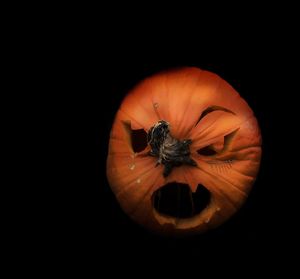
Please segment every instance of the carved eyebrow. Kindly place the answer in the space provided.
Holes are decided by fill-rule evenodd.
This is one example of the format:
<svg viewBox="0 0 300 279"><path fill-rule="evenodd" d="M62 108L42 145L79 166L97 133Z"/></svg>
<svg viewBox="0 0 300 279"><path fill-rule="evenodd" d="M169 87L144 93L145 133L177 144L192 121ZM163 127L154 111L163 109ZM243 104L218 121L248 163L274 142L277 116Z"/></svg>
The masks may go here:
<svg viewBox="0 0 300 279"><path fill-rule="evenodd" d="M234 112L226 108L219 106L211 106L207 108L203 111L195 125L196 127L197 125L200 121L203 118L208 114L215 111L222 111L236 115Z"/></svg>

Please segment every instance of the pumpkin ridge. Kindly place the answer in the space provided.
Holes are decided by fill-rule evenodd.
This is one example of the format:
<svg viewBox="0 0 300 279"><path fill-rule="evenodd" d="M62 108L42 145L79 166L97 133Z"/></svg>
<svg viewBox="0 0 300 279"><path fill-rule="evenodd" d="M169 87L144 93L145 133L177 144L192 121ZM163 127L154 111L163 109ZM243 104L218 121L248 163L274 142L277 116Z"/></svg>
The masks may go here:
<svg viewBox="0 0 300 279"><path fill-rule="evenodd" d="M237 170L234 168L231 169L231 170L247 178L251 179L255 179L255 175L251 176L253 175L246 174L242 172Z"/></svg>
<svg viewBox="0 0 300 279"><path fill-rule="evenodd" d="M121 190L115 195L118 197L120 197L130 189L134 186L139 187L140 187L142 186L136 183L138 179L139 179L143 178L143 181L146 180L145 178L149 178L149 174L151 169L148 170L141 175L140 175L127 183L127 187L122 189L123 190Z"/></svg>
<svg viewBox="0 0 300 279"><path fill-rule="evenodd" d="M237 149L232 149L229 151L234 152L238 152L246 149L255 148L261 149L261 145L257 144L254 144L250 145L246 145L248 146L241 147Z"/></svg>
<svg viewBox="0 0 300 279"><path fill-rule="evenodd" d="M159 179L160 177L160 173L158 173L154 180L154 182L152 184L143 196L143 197L136 206L131 213L132 214L134 214L140 205L148 195L151 191Z"/></svg>
<svg viewBox="0 0 300 279"><path fill-rule="evenodd" d="M194 144L195 142L194 146L190 146L194 149L200 149L211 144L215 142L219 139L221 139L225 136L222 134L206 140L207 141L202 142L202 140L198 138L194 139L196 138L191 138ZM235 127L233 128L232 128L228 131L225 133L227 134L231 133L240 127ZM197 142L200 141L198 146L197 144L196 146L196 142Z"/></svg>
<svg viewBox="0 0 300 279"><path fill-rule="evenodd" d="M198 76L197 79L197 81L194 89L193 90L191 94L190 92L190 100L192 100L197 91L198 85L199 87L199 82L201 81L202 77ZM189 102L188 105L185 110L183 114L183 116L180 124L182 125L182 123L186 121L186 117L184 116L188 115L186 113L190 108L192 104L193 103ZM179 125L178 130L180 134L181 134L182 138L187 137L189 136L185 136L183 132L185 132L180 130L181 127ZM187 133L189 132L187 131L186 131Z"/></svg>
<svg viewBox="0 0 300 279"><path fill-rule="evenodd" d="M217 181L218 179L219 181L223 180L226 184L227 183L232 186L233 186L233 188L239 191L242 195L247 196L240 188L239 190L239 187L234 184L226 179L225 177L221 176L219 176L215 174L203 169L204 168L199 167L197 168L201 168L201 170L211 176L215 177Z"/></svg>
<svg viewBox="0 0 300 279"><path fill-rule="evenodd" d="M132 185L136 185L132 183L134 183L139 178L141 178L148 174L153 170L153 166L150 167L142 172L141 172L139 176L134 178L128 182L127 183L127 187L124 188L120 191L119 191L117 195L119 196L122 193L130 188L131 188ZM130 173L126 176L122 176L123 179L125 179L131 176L133 174L131 173ZM123 166L123 168L128 168L128 166ZM111 168L114 169L118 169L116 168Z"/></svg>
<svg viewBox="0 0 300 279"><path fill-rule="evenodd" d="M191 102L189 101L195 93L199 82L200 76L199 78L198 76L197 81L193 89L189 89L189 94L185 93L188 96L184 97L186 98L185 102L188 101L186 106L185 107L184 112L183 110L181 119L176 118L176 130L178 130L179 138L181 138L185 135L181 135L181 129L182 124L185 119L184 117L188 107L190 106ZM190 80L185 80L185 82L182 86L184 89L184 87L189 81ZM188 74L187 72L185 78L187 78ZM192 90L192 94L191 92Z"/></svg>

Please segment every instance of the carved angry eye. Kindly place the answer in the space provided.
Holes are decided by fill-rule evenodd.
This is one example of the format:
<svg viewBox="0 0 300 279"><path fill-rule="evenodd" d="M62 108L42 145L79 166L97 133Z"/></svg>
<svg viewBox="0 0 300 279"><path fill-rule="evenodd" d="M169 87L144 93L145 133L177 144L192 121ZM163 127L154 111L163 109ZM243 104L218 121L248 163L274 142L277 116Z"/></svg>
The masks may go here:
<svg viewBox="0 0 300 279"><path fill-rule="evenodd" d="M223 111L235 115L235 113L223 107L217 106L211 106L209 107L203 111L196 125L201 125L200 120L210 113L214 112L215 111ZM204 147L196 151L200 154L203 155L205 155L210 156L215 155L220 152L215 151L214 144L211 144L211 145ZM225 135L224 137L223 150L225 145L228 146L233 136L237 131L238 129L237 130L232 132L228 135ZM226 140L226 144L225 142Z"/></svg>
<svg viewBox="0 0 300 279"><path fill-rule="evenodd" d="M137 153L143 151L147 146L147 134L145 130L143 129L132 129L131 126L130 121L123 121L123 127L126 137L126 139L130 147L134 153Z"/></svg>
<svg viewBox="0 0 300 279"><path fill-rule="evenodd" d="M107 174L110 185L123 209L132 219L151 230L158 233L180 235L203 232L219 225L232 216L245 201L257 174L259 168L261 152L261 138L257 122L250 108L234 89L217 75L194 68L185 68L179 70L162 73L145 80L126 96L118 112L111 133L107 165Z"/></svg>

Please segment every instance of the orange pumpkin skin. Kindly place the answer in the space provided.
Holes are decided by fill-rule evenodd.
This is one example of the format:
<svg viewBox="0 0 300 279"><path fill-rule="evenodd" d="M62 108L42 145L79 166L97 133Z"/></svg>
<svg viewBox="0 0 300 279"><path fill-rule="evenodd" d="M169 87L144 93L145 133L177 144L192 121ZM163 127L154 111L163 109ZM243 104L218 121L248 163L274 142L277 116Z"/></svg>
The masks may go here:
<svg viewBox="0 0 300 279"><path fill-rule="evenodd" d="M110 136L107 164L107 175L109 183L123 210L136 222L157 233L169 235L183 235L199 233L217 227L231 217L245 201L258 172L261 155L261 136L257 121L251 109L235 90L225 81L215 74L195 68L184 68L160 73L144 80L133 89L124 99L116 115ZM192 139L190 148L191 158L197 163L197 167L186 165L175 167L167 177L163 177L163 165L156 166L157 158L146 156L149 146L143 151L135 153L132 147L128 126L132 129L143 129L147 132L158 120L164 120L170 123L170 132L174 138L181 140L186 139ZM154 208L152 196L156 190L171 182L188 184L192 192L196 191L199 183L208 189L211 195L210 204L198 214L190 218L176 218L161 214ZM210 156L201 155L196 151L210 145L217 153ZM199 121L200 115L208 108L223 108L221 109L212 109ZM224 137L230 135L225 143Z"/></svg>

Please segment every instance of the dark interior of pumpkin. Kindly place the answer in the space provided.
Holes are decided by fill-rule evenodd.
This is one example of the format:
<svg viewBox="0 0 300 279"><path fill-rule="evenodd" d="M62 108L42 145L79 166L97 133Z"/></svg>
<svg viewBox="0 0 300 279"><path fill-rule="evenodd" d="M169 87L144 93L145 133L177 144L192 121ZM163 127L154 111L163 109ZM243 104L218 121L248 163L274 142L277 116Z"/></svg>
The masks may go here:
<svg viewBox="0 0 300 279"><path fill-rule="evenodd" d="M210 200L210 193L203 185L199 184L195 193L192 192L188 184L177 183L175 182L173 183L168 183L153 193L152 199L153 205L156 211L163 215L178 218L189 218L194 216L198 214L209 204Z"/></svg>

